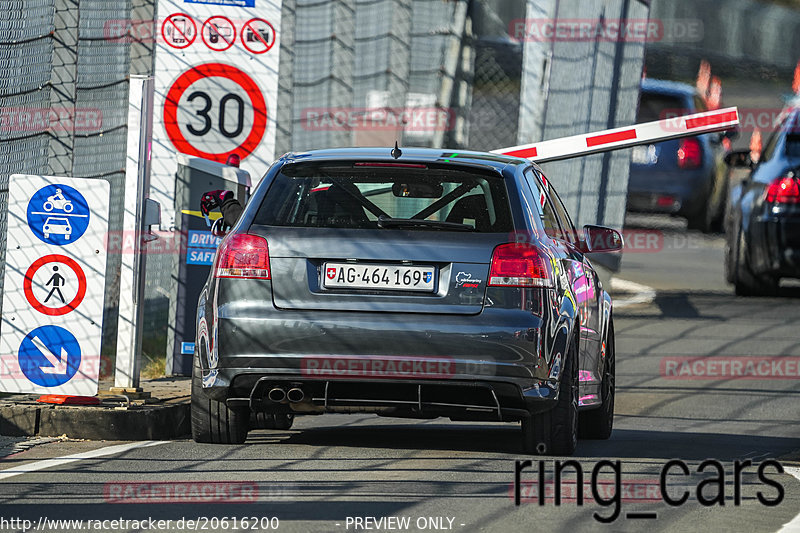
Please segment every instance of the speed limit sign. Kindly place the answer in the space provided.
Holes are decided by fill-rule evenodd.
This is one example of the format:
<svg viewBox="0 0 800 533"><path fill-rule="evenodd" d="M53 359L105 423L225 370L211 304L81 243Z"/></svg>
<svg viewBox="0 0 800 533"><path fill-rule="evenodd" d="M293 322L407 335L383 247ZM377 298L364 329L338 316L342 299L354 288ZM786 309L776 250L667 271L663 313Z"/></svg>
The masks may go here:
<svg viewBox="0 0 800 533"><path fill-rule="evenodd" d="M164 101L163 122L168 138L179 152L224 163L230 155L235 153L243 159L252 153L259 145L266 131L267 121L267 107L265 99L258 85L247 73L233 66L221 63L205 63L191 68L180 75L171 86Z"/></svg>

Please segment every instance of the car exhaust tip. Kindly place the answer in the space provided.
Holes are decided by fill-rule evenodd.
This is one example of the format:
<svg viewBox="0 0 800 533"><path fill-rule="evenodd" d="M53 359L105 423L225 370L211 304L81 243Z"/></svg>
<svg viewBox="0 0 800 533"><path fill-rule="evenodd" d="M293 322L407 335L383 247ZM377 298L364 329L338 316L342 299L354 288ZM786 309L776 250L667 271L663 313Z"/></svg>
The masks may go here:
<svg viewBox="0 0 800 533"><path fill-rule="evenodd" d="M283 402L286 398L286 393L283 388L275 387L268 392L267 398L273 402L278 403Z"/></svg>
<svg viewBox="0 0 800 533"><path fill-rule="evenodd" d="M302 401L304 398L304 394L303 390L297 387L295 387L290 389L286 395L286 397L290 402L294 403Z"/></svg>

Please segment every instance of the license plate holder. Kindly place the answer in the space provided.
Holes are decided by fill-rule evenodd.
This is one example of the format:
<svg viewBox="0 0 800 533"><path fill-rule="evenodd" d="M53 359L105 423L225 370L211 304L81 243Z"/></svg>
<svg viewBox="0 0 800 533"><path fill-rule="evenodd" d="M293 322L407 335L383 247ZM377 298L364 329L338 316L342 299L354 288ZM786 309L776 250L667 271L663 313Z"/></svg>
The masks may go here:
<svg viewBox="0 0 800 533"><path fill-rule="evenodd" d="M433 266L403 265L395 264L343 263L328 262L323 264L322 273L322 287L327 289L384 290L397 291L434 292L437 275L437 268Z"/></svg>

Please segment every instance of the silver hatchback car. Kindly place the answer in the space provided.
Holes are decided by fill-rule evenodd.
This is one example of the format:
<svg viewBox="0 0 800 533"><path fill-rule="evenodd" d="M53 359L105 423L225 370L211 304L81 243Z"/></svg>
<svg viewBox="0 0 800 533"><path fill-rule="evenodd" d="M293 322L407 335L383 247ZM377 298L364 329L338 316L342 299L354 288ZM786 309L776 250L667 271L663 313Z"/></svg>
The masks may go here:
<svg viewBox="0 0 800 533"><path fill-rule="evenodd" d="M523 448L534 453L573 454L579 434L588 438L609 438L613 424L615 355L612 303L585 253L620 250L623 241L617 231L592 225L576 231L560 199L539 168L528 160L475 152L448 153L440 150L338 149L286 155L273 165L257 187L238 222L220 244L212 271L199 299L196 349L192 387L192 433L197 442L242 443L251 426L289 428L295 415L357 412L399 417L522 422Z"/></svg>

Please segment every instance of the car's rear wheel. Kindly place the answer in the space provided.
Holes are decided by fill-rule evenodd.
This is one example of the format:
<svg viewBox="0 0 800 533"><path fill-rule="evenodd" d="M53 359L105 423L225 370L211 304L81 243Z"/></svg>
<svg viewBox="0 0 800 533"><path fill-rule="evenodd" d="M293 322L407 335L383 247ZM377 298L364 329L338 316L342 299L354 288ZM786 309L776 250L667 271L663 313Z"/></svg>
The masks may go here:
<svg viewBox="0 0 800 533"><path fill-rule="evenodd" d="M605 440L610 437L613 429L615 390L615 342L613 320L609 324L609 330L605 346L605 363L601 386L601 398L602 402L600 407L589 411L581 412L579 416L579 437L585 439Z"/></svg>
<svg viewBox="0 0 800 533"><path fill-rule="evenodd" d="M738 236L735 241L735 249L731 252L735 261L733 271L733 282L735 290L735 294L741 296L768 296L776 294L778 290L778 279L771 276L754 274L747 263L744 237L741 227L738 232Z"/></svg>
<svg viewBox="0 0 800 533"><path fill-rule="evenodd" d="M572 455L577 445L578 433L578 357L577 342L573 340L563 363L565 367L562 373L559 389L559 397L554 408L542 413L535 414L522 422L523 446L525 452L541 455Z"/></svg>
<svg viewBox="0 0 800 533"><path fill-rule="evenodd" d="M192 436L195 442L204 443L237 444L244 443L247 437L250 411L246 409L231 409L225 403L206 397L202 391L202 379L199 358L195 356L193 368L191 387L191 422Z"/></svg>

